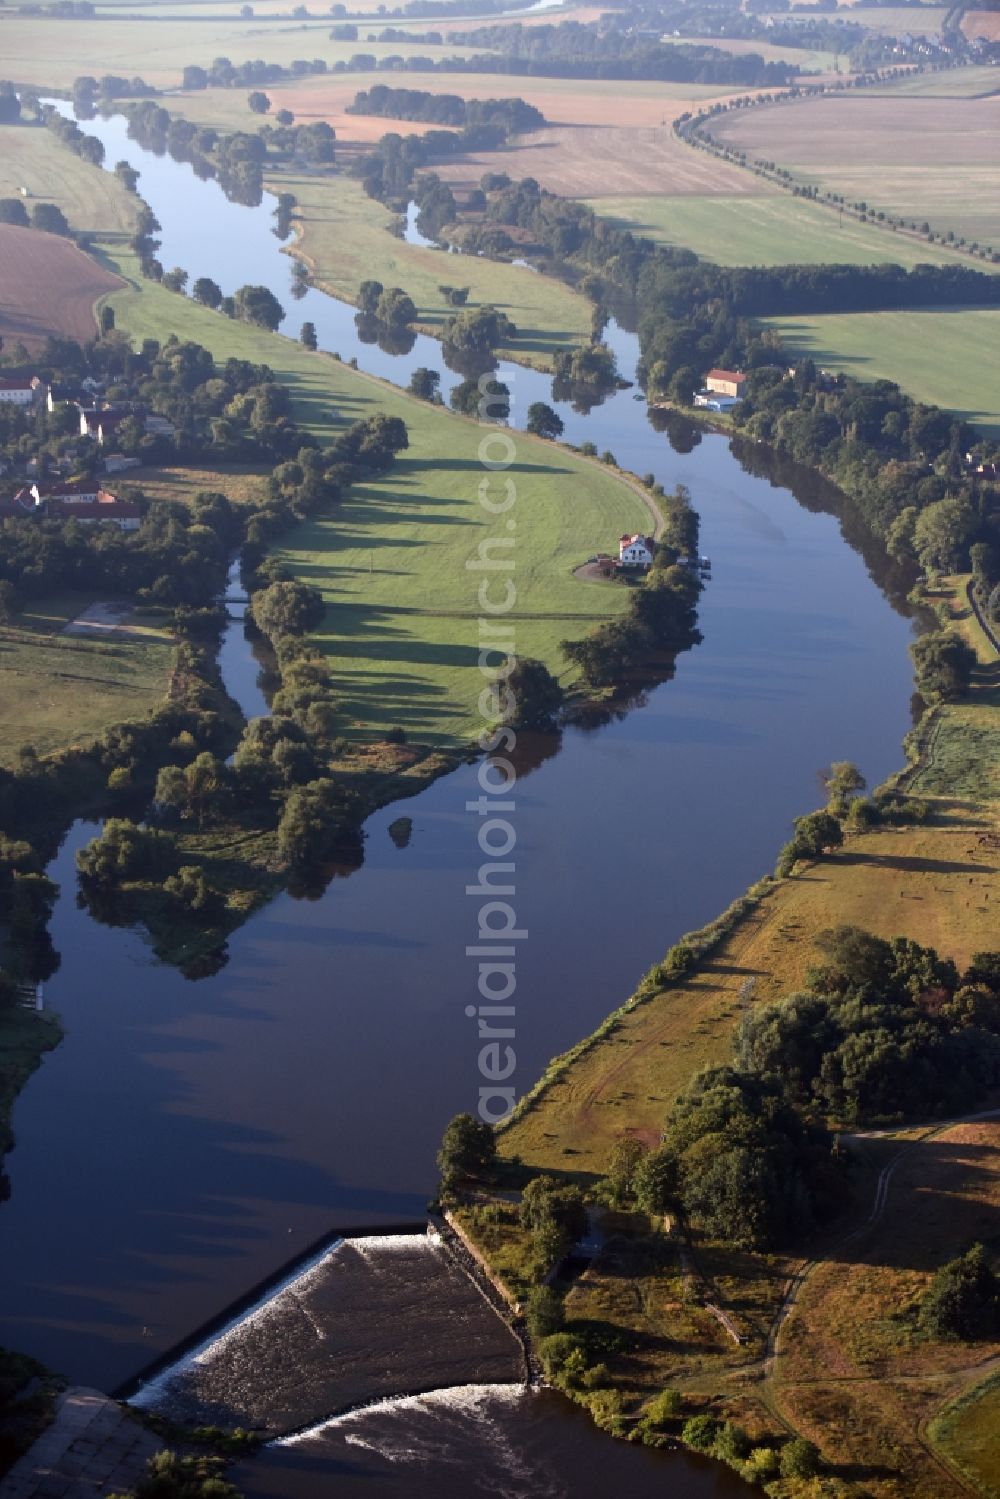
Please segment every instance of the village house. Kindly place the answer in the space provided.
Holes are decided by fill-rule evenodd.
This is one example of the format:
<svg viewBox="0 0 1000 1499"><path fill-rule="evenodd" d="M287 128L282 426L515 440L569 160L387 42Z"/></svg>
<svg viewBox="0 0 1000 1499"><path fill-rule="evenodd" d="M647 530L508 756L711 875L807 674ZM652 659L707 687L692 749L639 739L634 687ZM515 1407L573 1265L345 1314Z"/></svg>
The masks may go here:
<svg viewBox="0 0 1000 1499"><path fill-rule="evenodd" d="M104 407L106 408L80 407L80 435L93 438L101 446L113 435L118 425L125 419L137 414L127 408Z"/></svg>
<svg viewBox="0 0 1000 1499"><path fill-rule="evenodd" d="M45 399L47 393L45 384L36 374L10 378L0 378L0 401L13 405L28 406Z"/></svg>
<svg viewBox="0 0 1000 1499"><path fill-rule="evenodd" d="M137 530L141 524L143 511L136 502L122 499L104 488L94 479L58 480L23 488L5 505L0 506L0 515L16 517L43 517L49 519L75 520L81 523L113 523L123 532Z"/></svg>
<svg viewBox="0 0 1000 1499"><path fill-rule="evenodd" d="M638 567L648 569L652 564L655 544L654 539L637 533L632 535L625 534L620 538L619 553L619 565L623 567Z"/></svg>

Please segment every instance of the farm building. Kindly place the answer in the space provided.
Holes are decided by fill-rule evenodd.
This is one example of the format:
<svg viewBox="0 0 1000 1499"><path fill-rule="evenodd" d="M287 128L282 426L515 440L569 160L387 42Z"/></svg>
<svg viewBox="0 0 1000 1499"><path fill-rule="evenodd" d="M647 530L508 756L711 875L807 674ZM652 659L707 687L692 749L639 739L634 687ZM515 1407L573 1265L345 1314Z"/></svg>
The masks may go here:
<svg viewBox="0 0 1000 1499"><path fill-rule="evenodd" d="M716 393L707 390L703 390L695 394L694 406L721 412L729 411L739 403L738 398Z"/></svg>
<svg viewBox="0 0 1000 1499"><path fill-rule="evenodd" d="M715 368L709 371L705 381L705 390L714 394L730 397L736 400L743 398L747 377L742 373Z"/></svg>
<svg viewBox="0 0 1000 1499"><path fill-rule="evenodd" d="M104 488L94 479L55 481L23 488L8 501L0 505L0 515L20 517L43 517L49 519L72 519L84 524L110 522L116 524L121 531L136 531L141 523L143 511L137 503L122 499Z"/></svg>
<svg viewBox="0 0 1000 1499"><path fill-rule="evenodd" d="M624 567L637 567L648 568L652 565L655 539L638 534L624 535L620 538L619 553L619 564Z"/></svg>
<svg viewBox="0 0 1000 1499"><path fill-rule="evenodd" d="M103 490L99 480L87 477L75 479L56 479L33 483L28 491L36 507L50 501L62 504L85 504L97 502L103 494L110 499L116 498Z"/></svg>
<svg viewBox="0 0 1000 1499"><path fill-rule="evenodd" d="M81 407L79 416L80 424L80 434L95 439L99 445L103 445L114 433L118 425L124 420L137 414L128 408L107 408Z"/></svg>

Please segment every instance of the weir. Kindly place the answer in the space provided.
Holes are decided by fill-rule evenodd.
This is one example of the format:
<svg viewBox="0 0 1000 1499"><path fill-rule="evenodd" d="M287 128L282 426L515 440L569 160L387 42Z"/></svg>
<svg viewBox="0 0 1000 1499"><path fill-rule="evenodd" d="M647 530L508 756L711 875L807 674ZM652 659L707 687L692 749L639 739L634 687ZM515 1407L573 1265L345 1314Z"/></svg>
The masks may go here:
<svg viewBox="0 0 1000 1499"><path fill-rule="evenodd" d="M386 1399L406 1398L449 1387L495 1385L524 1387L524 1359L518 1339L433 1230L339 1239L296 1268L265 1295L222 1324L220 1329L141 1385L130 1402L184 1424L251 1428L275 1438L319 1427L336 1415Z"/></svg>

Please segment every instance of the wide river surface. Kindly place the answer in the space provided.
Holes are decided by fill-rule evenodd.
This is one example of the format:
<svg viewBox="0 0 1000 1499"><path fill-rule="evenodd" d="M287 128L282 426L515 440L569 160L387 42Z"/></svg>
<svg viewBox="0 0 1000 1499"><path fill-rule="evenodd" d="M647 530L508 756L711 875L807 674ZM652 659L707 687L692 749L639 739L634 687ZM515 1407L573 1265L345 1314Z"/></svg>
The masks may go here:
<svg viewBox="0 0 1000 1499"><path fill-rule="evenodd" d="M216 976L193 983L153 961L141 934L99 926L75 904L74 852L94 829L77 825L51 869L62 890L52 932L63 963L45 998L65 1019L66 1037L25 1089L16 1107L11 1200L1 1207L0 1341L34 1354L72 1378L108 1388L127 1378L326 1233L420 1219L435 1182L434 1151L448 1117L477 1103L477 1040L464 1009L475 998L474 903L464 893L477 871L476 766L467 766L366 823L363 867L344 871L317 900L278 898L231 939L229 963ZM592 1029L679 934L711 918L772 864L793 816L818 804L817 771L835 758L857 761L873 785L898 764L910 717L909 621L890 602L834 517L745 469L718 435L680 454L648 423L645 406L624 391L586 417L561 406L571 439L611 448L631 469L690 486L714 569L699 610L704 643L678 659L676 675L615 721L527 744L516 796L516 907L527 937L518 960L517 1088L528 1089L548 1059ZM437 1494L586 1492L581 1475L627 1483L635 1494L725 1495L732 1482L720 1471L607 1442L558 1399L486 1393L386 1406L330 1429L294 1452L294 1477L273 1448L267 1494L322 1494L330 1474L371 1494ZM118 119L85 125L106 142L108 164L129 159L163 228L163 263L215 278L227 293L247 281L268 283L288 308L289 265L271 231L270 207L238 208L186 166L137 148ZM319 328L320 343L403 385L415 363L442 369L439 345L421 337L411 355L395 358L357 340L352 309L312 290L298 306ZM504 366L515 394L514 422L549 388L546 377ZM238 621L227 638L234 692L246 701L248 657ZM399 848L387 828L402 811L414 820L409 844ZM613 329L623 372L632 374L636 340ZM503 1463L520 1452L534 1477L514 1481Z"/></svg>

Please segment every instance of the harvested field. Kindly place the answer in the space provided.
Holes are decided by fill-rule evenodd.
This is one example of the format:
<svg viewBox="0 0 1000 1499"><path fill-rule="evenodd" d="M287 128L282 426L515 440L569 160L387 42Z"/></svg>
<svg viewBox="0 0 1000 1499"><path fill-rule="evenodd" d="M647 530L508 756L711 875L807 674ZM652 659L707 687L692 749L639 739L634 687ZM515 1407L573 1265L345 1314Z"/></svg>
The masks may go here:
<svg viewBox="0 0 1000 1499"><path fill-rule="evenodd" d="M993 41L1000 40L1000 11L970 10L964 14L961 25L962 32L970 39L981 37Z"/></svg>
<svg viewBox="0 0 1000 1499"><path fill-rule="evenodd" d="M458 186L475 186L486 171L503 170L515 179L531 175L544 187L567 196L593 198L598 183L607 195L661 194L702 196L755 197L778 191L754 176L678 141L668 124L660 127L630 128L575 126L548 128L536 132L503 151L475 154L435 165L440 176Z"/></svg>
<svg viewBox="0 0 1000 1499"><path fill-rule="evenodd" d="M62 335L84 342L96 334L95 304L100 297L117 289L123 284L120 278L103 269L67 239L30 229L0 224L0 333L7 342L21 341L30 348L40 346L49 335Z"/></svg>
<svg viewBox="0 0 1000 1499"><path fill-rule="evenodd" d="M717 138L754 156L776 161L796 178L910 220L984 244L1000 247L1000 98L938 98L887 91L879 97L839 95L755 109L723 117L712 128Z"/></svg>
<svg viewBox="0 0 1000 1499"><path fill-rule="evenodd" d="M31 196L25 201L29 212L36 200L52 201L62 209L73 230L127 238L134 232L137 199L127 193L115 176L83 161L60 143L52 133L42 127L2 125L0 129L0 197L17 197L25 187Z"/></svg>

